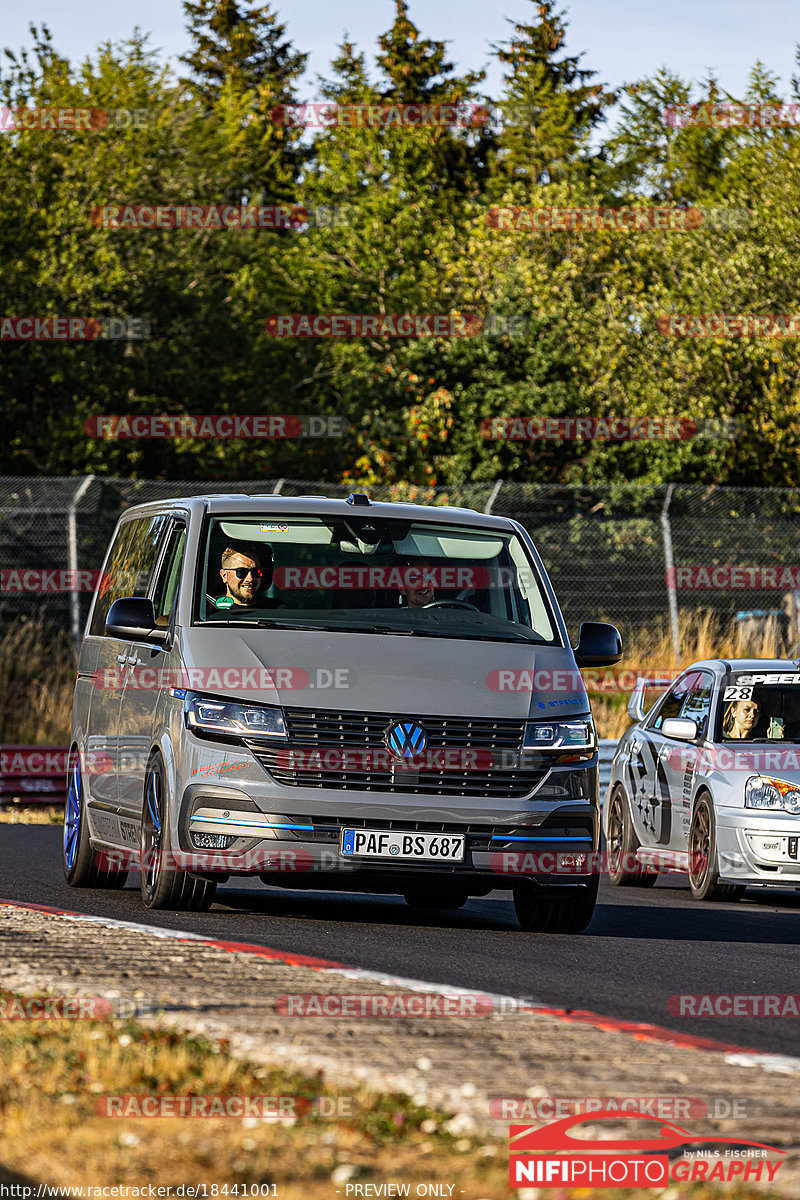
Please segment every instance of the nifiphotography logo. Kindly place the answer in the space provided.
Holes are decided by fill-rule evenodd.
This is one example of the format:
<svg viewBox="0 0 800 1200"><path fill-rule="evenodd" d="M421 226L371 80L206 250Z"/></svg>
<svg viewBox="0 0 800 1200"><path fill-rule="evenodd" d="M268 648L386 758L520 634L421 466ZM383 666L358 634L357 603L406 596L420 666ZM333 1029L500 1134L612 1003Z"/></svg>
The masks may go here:
<svg viewBox="0 0 800 1200"><path fill-rule="evenodd" d="M782 1155L786 1151L762 1143L710 1134L696 1135L655 1117L639 1116L645 1136L639 1139L591 1139L575 1133L575 1127L587 1122L595 1125L604 1118L619 1122L620 1112L606 1110L595 1113L573 1115L542 1127L514 1125L510 1126L510 1183L512 1187L645 1187L662 1188L671 1183L732 1181L772 1183L783 1160L773 1161L767 1155ZM676 1151L697 1142L702 1148L676 1156Z"/></svg>

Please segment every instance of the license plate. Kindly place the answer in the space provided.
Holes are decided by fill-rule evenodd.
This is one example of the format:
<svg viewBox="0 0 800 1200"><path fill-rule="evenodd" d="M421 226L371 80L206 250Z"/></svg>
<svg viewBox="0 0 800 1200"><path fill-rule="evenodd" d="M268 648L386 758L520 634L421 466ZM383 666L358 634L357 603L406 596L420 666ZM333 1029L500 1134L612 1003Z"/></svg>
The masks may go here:
<svg viewBox="0 0 800 1200"><path fill-rule="evenodd" d="M363 829L343 829L341 833L340 852L342 856L394 860L404 860L462 862L465 856L465 835L441 834Z"/></svg>

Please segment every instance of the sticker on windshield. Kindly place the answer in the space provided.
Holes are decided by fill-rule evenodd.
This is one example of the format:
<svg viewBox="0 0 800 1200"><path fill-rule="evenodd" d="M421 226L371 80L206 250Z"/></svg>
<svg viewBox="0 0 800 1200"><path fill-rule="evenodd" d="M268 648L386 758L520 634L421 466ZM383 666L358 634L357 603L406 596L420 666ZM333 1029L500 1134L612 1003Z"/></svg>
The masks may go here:
<svg viewBox="0 0 800 1200"><path fill-rule="evenodd" d="M260 525L260 532L265 533L284 533L288 532L288 524L284 523L272 523L270 524L264 524Z"/></svg>
<svg viewBox="0 0 800 1200"><path fill-rule="evenodd" d="M741 674L737 680L738 685L786 686L800 686L800 673L774 673L767 674Z"/></svg>
<svg viewBox="0 0 800 1200"><path fill-rule="evenodd" d="M227 596L222 596L214 601L217 608L226 609L232 607L234 603L234 598Z"/></svg>
<svg viewBox="0 0 800 1200"><path fill-rule="evenodd" d="M749 700L752 698L753 686L726 686L723 697L723 701L738 701Z"/></svg>

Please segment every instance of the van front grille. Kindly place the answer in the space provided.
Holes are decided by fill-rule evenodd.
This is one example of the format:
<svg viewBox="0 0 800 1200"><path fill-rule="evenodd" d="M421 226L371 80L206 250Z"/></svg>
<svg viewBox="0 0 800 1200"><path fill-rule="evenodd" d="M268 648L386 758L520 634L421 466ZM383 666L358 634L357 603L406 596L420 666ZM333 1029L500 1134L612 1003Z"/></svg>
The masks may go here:
<svg viewBox="0 0 800 1200"><path fill-rule="evenodd" d="M445 717L347 712L286 707L284 711L289 741L278 746L250 745L250 749L273 778L281 785L438 796L467 796L491 798L520 798L532 792L548 772L546 765L528 769L489 766L485 769L409 770L374 769L358 770L325 769L322 765L287 764L286 750L308 751L320 750L386 751L386 732L396 722L416 721L428 735L428 751L449 750L481 751L500 758L521 753L526 722L487 718Z"/></svg>

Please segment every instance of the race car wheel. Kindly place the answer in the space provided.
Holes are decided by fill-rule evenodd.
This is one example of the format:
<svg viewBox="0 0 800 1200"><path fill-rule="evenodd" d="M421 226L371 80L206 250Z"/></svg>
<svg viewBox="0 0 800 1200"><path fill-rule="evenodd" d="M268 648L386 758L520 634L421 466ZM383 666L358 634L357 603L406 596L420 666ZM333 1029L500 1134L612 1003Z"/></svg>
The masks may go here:
<svg viewBox="0 0 800 1200"><path fill-rule="evenodd" d="M458 890L448 891L441 891L421 889L417 889L403 893L404 899L409 906L415 909L425 909L456 910L462 908L469 898L467 893Z"/></svg>
<svg viewBox="0 0 800 1200"><path fill-rule="evenodd" d="M716 839L716 825L712 799L704 793L697 800L692 817L689 835L689 881L693 897L699 900L718 901L731 901L739 898L745 891L745 886L720 882L718 869Z"/></svg>
<svg viewBox="0 0 800 1200"><path fill-rule="evenodd" d="M127 871L102 870L98 864L102 859L102 852L93 850L89 842L88 820L85 809L81 762L77 748L73 747L68 760L67 788L63 832L63 846L62 863L66 882L73 887L90 887L108 889L122 889L127 881Z"/></svg>
<svg viewBox="0 0 800 1200"><path fill-rule="evenodd" d="M647 869L643 864L638 864L635 859L635 854L640 844L634 830L626 797L621 788L616 788L609 802L609 809L607 819L607 859L609 880L615 886L652 887L658 879L658 873Z"/></svg>
<svg viewBox="0 0 800 1200"><path fill-rule="evenodd" d="M171 860L166 800L167 796L166 774L161 754L155 751L151 756L146 770L141 830L141 892L143 902L147 908L204 911L211 907L216 891L216 882L196 877L179 868Z"/></svg>
<svg viewBox="0 0 800 1200"><path fill-rule="evenodd" d="M594 875L586 886L572 889L566 894L560 889L561 895L550 897L527 882L519 882L513 889L515 911L520 924L524 931L550 933L579 933L588 926L594 914L599 884L599 875Z"/></svg>

